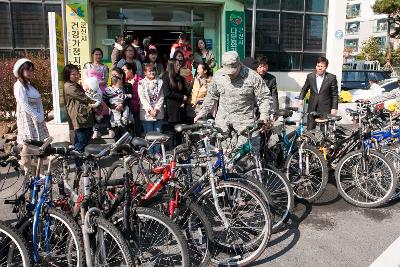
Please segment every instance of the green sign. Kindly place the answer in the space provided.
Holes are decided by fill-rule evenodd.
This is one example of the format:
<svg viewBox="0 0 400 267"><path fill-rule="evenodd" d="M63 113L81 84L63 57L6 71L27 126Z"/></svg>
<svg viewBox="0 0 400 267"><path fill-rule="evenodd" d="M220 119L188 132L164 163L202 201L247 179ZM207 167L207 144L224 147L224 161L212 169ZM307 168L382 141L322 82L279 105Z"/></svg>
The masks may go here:
<svg viewBox="0 0 400 267"><path fill-rule="evenodd" d="M244 11L226 11L226 51L237 51L241 59L243 59L245 50L244 46L245 42L245 16Z"/></svg>

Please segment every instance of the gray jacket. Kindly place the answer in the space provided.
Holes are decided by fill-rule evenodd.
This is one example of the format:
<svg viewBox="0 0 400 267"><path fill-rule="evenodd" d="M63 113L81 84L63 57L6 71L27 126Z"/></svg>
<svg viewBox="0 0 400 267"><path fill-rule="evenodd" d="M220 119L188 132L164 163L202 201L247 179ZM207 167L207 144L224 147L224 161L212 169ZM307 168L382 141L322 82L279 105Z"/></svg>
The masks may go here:
<svg viewBox="0 0 400 267"><path fill-rule="evenodd" d="M211 111L215 103L219 101L219 104L215 122L217 126L227 131L227 124L230 123L238 131L244 130L247 126L251 126L256 120L255 107L258 106L260 113L260 120L265 120L269 117L270 107L270 102L269 91L265 83L259 74L243 65L239 75L235 80L230 80L229 76L225 75L218 70L208 88L208 92L203 103L200 113L203 117Z"/></svg>

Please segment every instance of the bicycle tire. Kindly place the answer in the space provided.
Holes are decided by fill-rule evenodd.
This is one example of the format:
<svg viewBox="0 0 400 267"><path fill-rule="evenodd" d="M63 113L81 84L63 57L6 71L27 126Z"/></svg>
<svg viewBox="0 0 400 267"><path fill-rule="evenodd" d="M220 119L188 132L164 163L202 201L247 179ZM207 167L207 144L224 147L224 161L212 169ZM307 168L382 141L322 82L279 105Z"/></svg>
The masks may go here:
<svg viewBox="0 0 400 267"><path fill-rule="evenodd" d="M211 260L211 255L213 252L213 233L211 225L205 214L199 205L188 199L180 199L173 220L179 227L188 242L190 259L191 266L208 266ZM168 205L170 200L170 196L166 197L157 197L146 203L145 207L153 208L161 212L167 216L169 216Z"/></svg>
<svg viewBox="0 0 400 267"><path fill-rule="evenodd" d="M328 169L327 164L320 152L314 147L307 145L302 145L302 170L306 169L305 173L301 173L299 170L299 150L301 146L292 152L286 161L285 166L285 173L292 186L295 197L308 201L310 203L317 201L325 191L328 180ZM311 156L313 161L312 164L308 164ZM313 168L310 172L310 167ZM304 163L306 163L304 167Z"/></svg>
<svg viewBox="0 0 400 267"><path fill-rule="evenodd" d="M249 264L258 258L263 253L267 246L271 233L272 220L266 203L256 192L247 186L237 182L227 181L221 181L216 185L216 189L220 204L228 204L226 207L220 207L226 216L229 214L228 223L238 227L230 227L226 228L221 220L215 208L211 186L205 187L199 194L194 197L206 213L210 221L214 231L214 235L215 253L211 262L220 266L244 266ZM245 204L245 207L250 207L251 203L255 207L253 210L258 212L252 213L248 210L240 212L239 204ZM233 231L243 229L247 226L246 231L241 231L239 235L233 236ZM228 206L234 202L237 207L233 210ZM257 217L262 217L262 223L257 222ZM244 244L237 243L233 244L232 241L244 243ZM237 238L236 240L230 240L230 238ZM244 236L248 239L243 240Z"/></svg>
<svg viewBox="0 0 400 267"><path fill-rule="evenodd" d="M335 173L335 177L338 190L342 197L348 202L356 206L367 208L373 208L378 207L388 202L391 198L397 187L398 178L397 173L393 166L385 157L382 153L374 150L369 150L369 154L366 155L368 170L366 175L362 174L360 179L358 176L358 172L360 167L359 164L352 166L346 165L352 159L356 161L358 157L360 162L363 158L363 150L355 150L344 156L338 163ZM368 163L373 159L380 161L381 165L387 169L383 171L381 169L377 174L382 173L379 181L370 174L369 169L374 167L374 164ZM378 191L369 191L368 188L363 188L363 185L368 186L369 182L376 184ZM381 181L387 180L390 175L390 182L382 185ZM379 196L375 195L379 193L379 190L382 190L383 195ZM346 183L350 182L350 186L344 187ZM352 183L354 183L354 187L351 189Z"/></svg>
<svg viewBox="0 0 400 267"><path fill-rule="evenodd" d="M107 263L111 265L106 265L102 263L104 265L99 265L98 261L100 257L96 257L101 253L96 250L94 253L95 257L95 266L134 266L134 262L129 245L128 244L124 237L121 233L112 223L100 216L94 216L93 219L93 224L96 225L96 232L99 233L99 228L113 239L121 253L122 257L122 262L118 262L115 260L112 261L112 263ZM102 248L99 250L103 250ZM96 242L97 245L97 239ZM107 253L110 254L112 253Z"/></svg>
<svg viewBox="0 0 400 267"><path fill-rule="evenodd" d="M5 224L4 222L0 222L0 238L1 242L0 247L0 266L16 266L29 267L31 266L31 262L29 250L24 239L20 233L10 226Z"/></svg>
<svg viewBox="0 0 400 267"><path fill-rule="evenodd" d="M393 149L386 148L382 148L381 151L385 156L393 165L395 169L396 171L397 169L397 176L399 179L400 175L400 155ZM400 185L398 185L395 191L395 192L391 198L392 199L396 199L400 198Z"/></svg>
<svg viewBox="0 0 400 267"><path fill-rule="evenodd" d="M57 249L58 247L57 242L56 242L54 246L54 251L64 252L61 256L66 256L66 259L63 260L52 254L49 258L45 251L46 245L46 241L41 239L41 232L43 224L40 224L46 219L39 220L38 236L39 240L39 254L47 255L44 257L40 257L41 260L47 261L55 259L55 262L45 262L51 265L56 263L56 266L65 266L59 263L63 262L67 262L66 266L84 266L83 241L81 231L79 227L74 220L62 212L62 211L52 208L46 210L46 213L54 220L58 220L66 227L68 232L68 236L61 237L59 236L63 233L62 229L55 231L57 227L55 223L52 224L52 233L57 234L54 237L54 241L62 241L62 240L66 241L66 247L63 249ZM22 224L17 230L25 237L28 242L29 247L33 247L32 241L33 225L33 217L31 217ZM76 251L76 255L75 260L71 259L73 251ZM71 246L72 244L75 248L75 250ZM52 241L50 245L54 244ZM40 242L44 242L43 244Z"/></svg>
<svg viewBox="0 0 400 267"><path fill-rule="evenodd" d="M292 187L289 181L283 173L276 168L270 165L266 165L266 167L260 170L262 176L257 178L263 185L266 189L269 195L270 199L269 206L273 221L272 233L276 233L285 224L288 219L290 214L293 210L294 202L294 196ZM254 175L258 176L257 169L248 170L245 176L251 173Z"/></svg>
<svg viewBox="0 0 400 267"><path fill-rule="evenodd" d="M136 263L141 266L180 266L188 267L190 266L189 248L184 236L176 224L172 220L161 213L151 208L138 207L131 210L131 219L137 220L130 222L131 226L136 227L133 231L135 236L135 240L128 240ZM175 262L171 265L166 265L162 258L158 261L163 263L161 264L153 264L146 261L147 257L152 257L154 258L158 255L153 255L152 253L164 251L161 249L150 248L152 249L146 251L145 243L154 240L152 238L148 238L147 234L156 232L158 228L153 227L155 223L160 224L163 228L159 234L158 238L164 237L169 239L165 243L170 242L169 237L173 235L178 245L177 246L181 254L181 258L176 260L182 263L179 265ZM120 211L113 216L113 223L118 229L122 229L123 225L123 211ZM144 225L144 219L151 220L150 225ZM138 223L139 218L141 223L139 226ZM151 225L151 228L144 228ZM169 232L165 233L165 229Z"/></svg>

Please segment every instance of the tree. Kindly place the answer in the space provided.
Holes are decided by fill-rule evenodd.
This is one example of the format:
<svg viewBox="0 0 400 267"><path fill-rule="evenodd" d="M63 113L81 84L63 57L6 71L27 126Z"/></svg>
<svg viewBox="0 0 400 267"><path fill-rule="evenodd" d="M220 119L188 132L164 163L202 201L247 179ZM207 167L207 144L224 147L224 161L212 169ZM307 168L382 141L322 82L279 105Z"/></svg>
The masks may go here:
<svg viewBox="0 0 400 267"><path fill-rule="evenodd" d="M387 57L389 64L392 57L391 52L392 50L390 44L390 38L400 38L400 0L377 0L373 6L374 13L379 14L387 14L387 24L388 22L387 31L387 44L388 42L387 51ZM393 32L392 30L393 27Z"/></svg>
<svg viewBox="0 0 400 267"><path fill-rule="evenodd" d="M381 53L380 51L381 49L380 44L376 38L371 37L366 41L362 42L361 52L360 53L360 57L361 57L366 60L380 60Z"/></svg>

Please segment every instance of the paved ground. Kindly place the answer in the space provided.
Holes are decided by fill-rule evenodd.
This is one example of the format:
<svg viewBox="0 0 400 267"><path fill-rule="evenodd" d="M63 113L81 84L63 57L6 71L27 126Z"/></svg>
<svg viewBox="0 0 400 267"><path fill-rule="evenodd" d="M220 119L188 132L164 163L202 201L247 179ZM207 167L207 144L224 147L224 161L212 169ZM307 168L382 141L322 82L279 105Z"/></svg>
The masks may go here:
<svg viewBox="0 0 400 267"><path fill-rule="evenodd" d="M383 208L375 209L363 209L352 206L344 201L338 194L335 185L328 184L327 191L318 205L313 205L297 203L288 229L272 236L269 247L264 254L253 266L299 266L368 266L393 242L400 236L400 229L399 225L400 217L400 204L395 202ZM399 262L392 266L400 266Z"/></svg>
<svg viewBox="0 0 400 267"><path fill-rule="evenodd" d="M375 209L363 209L352 206L341 199L334 185L328 184L327 190L323 197L318 204L311 205L302 203L297 203L293 214L287 228L271 237L270 244L263 256L251 266L347 266L368 266L380 255L400 236L400 204L395 202L390 204L383 208ZM0 198L6 197L14 194L21 184L21 179L14 184L15 180L9 179L3 185L5 168L1 168L0 185ZM11 212L12 207L3 204L3 200L0 200L0 220L11 221L16 217ZM392 266L400 266L399 262Z"/></svg>

